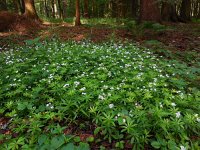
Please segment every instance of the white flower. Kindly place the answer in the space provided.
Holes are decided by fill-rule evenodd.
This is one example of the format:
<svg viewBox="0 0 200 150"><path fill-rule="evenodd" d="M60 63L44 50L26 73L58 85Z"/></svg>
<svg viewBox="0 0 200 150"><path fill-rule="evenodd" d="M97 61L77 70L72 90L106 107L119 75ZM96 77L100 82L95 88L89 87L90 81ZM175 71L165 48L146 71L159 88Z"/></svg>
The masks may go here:
<svg viewBox="0 0 200 150"><path fill-rule="evenodd" d="M123 123L127 122L125 121L127 120L123 119Z"/></svg>
<svg viewBox="0 0 200 150"><path fill-rule="evenodd" d="M186 150L186 147L185 147L181 145L180 148L180 150Z"/></svg>
<svg viewBox="0 0 200 150"><path fill-rule="evenodd" d="M97 97L101 100L104 100L106 98L102 95L100 95Z"/></svg>
<svg viewBox="0 0 200 150"><path fill-rule="evenodd" d="M82 92L82 95L86 95L86 93Z"/></svg>
<svg viewBox="0 0 200 150"><path fill-rule="evenodd" d="M171 103L171 104L174 108L176 105L175 103Z"/></svg>
<svg viewBox="0 0 200 150"><path fill-rule="evenodd" d="M64 88L69 86L69 84L66 84L63 86Z"/></svg>
<svg viewBox="0 0 200 150"><path fill-rule="evenodd" d="M77 81L76 81L74 82L75 86L77 86L81 83Z"/></svg>
<svg viewBox="0 0 200 150"><path fill-rule="evenodd" d="M84 87L79 90L82 91L86 90L86 88Z"/></svg>
<svg viewBox="0 0 200 150"><path fill-rule="evenodd" d="M161 108L163 108L163 106L161 102L159 103Z"/></svg>
<svg viewBox="0 0 200 150"><path fill-rule="evenodd" d="M109 108L111 108L111 110L114 106L114 104L109 104Z"/></svg>
<svg viewBox="0 0 200 150"><path fill-rule="evenodd" d="M198 120L196 121L200 123L200 118L195 119Z"/></svg>
<svg viewBox="0 0 200 150"><path fill-rule="evenodd" d="M181 114L180 112L176 112L178 113L174 113L176 114L176 118L180 118Z"/></svg>

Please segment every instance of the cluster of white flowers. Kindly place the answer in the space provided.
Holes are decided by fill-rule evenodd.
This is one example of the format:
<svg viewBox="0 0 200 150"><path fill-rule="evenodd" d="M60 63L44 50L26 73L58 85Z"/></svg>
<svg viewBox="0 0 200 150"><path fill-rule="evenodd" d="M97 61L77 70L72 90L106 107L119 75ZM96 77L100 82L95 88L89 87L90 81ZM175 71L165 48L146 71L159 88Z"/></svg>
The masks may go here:
<svg viewBox="0 0 200 150"><path fill-rule="evenodd" d="M54 107L52 103L47 103L46 106L47 107L51 109L54 109Z"/></svg>
<svg viewBox="0 0 200 150"><path fill-rule="evenodd" d="M79 83L81 82L76 81L75 80L74 84L76 87L81 84Z"/></svg>

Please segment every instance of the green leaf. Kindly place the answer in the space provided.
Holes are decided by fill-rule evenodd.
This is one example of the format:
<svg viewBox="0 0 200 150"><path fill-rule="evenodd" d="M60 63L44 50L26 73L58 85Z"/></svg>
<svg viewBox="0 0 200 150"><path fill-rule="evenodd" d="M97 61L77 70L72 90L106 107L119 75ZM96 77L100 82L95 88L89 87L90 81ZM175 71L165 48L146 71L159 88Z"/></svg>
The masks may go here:
<svg viewBox="0 0 200 150"><path fill-rule="evenodd" d="M90 136L92 137L89 137L85 140L88 142L94 142L94 137Z"/></svg>
<svg viewBox="0 0 200 150"><path fill-rule="evenodd" d="M123 125L124 124L122 116L121 118L120 116L117 120L119 125Z"/></svg>
<svg viewBox="0 0 200 150"><path fill-rule="evenodd" d="M77 137L74 137L74 142L80 142L81 140L79 136L75 136Z"/></svg>
<svg viewBox="0 0 200 150"><path fill-rule="evenodd" d="M48 137L45 135L43 134L39 136L38 141L39 146L40 145L44 144L45 140L46 141Z"/></svg>
<svg viewBox="0 0 200 150"><path fill-rule="evenodd" d="M67 145L62 147L61 150L75 150L75 147L73 143L68 143Z"/></svg>
<svg viewBox="0 0 200 150"><path fill-rule="evenodd" d="M155 149L159 149L161 146L162 145L158 142L156 141L152 141L154 142L151 142L151 144Z"/></svg>
<svg viewBox="0 0 200 150"><path fill-rule="evenodd" d="M85 143L81 142L79 146L78 146L76 150L90 150L89 144L87 143Z"/></svg>
<svg viewBox="0 0 200 150"><path fill-rule="evenodd" d="M101 129L101 127L97 127L94 131L94 135L98 134Z"/></svg>
<svg viewBox="0 0 200 150"><path fill-rule="evenodd" d="M58 136L54 137L51 141L51 146L55 149L59 148L61 146L65 143L65 140L63 136Z"/></svg>

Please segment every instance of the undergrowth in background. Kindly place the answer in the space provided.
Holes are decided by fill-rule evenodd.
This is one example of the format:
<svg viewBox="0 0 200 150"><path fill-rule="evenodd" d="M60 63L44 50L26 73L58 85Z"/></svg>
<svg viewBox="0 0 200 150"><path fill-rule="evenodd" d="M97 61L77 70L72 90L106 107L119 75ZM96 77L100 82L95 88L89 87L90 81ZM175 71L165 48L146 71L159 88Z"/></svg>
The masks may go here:
<svg viewBox="0 0 200 150"><path fill-rule="evenodd" d="M22 47L16 47L7 51L0 53L0 115L11 119L5 126L1 126L1 129L9 131L9 134L1 134L0 137L1 144L0 149L82 149L90 149L93 145L98 145L100 149L106 149L105 141L109 143L113 143L113 148L118 149L125 149L128 144L135 150L148 148L167 150L190 149L195 150L199 149L200 118L199 114L200 106L200 93L199 89L192 81L197 81L199 77L200 72L198 68L194 66L192 67L175 60L166 59L162 56L157 55L150 50L145 48L138 48L137 45L126 43L108 43L96 44L88 42L61 42L55 39L48 41L39 42L39 38L31 41L26 41L26 45ZM91 136L84 140L79 137L80 131L87 133L88 129L92 131Z"/></svg>

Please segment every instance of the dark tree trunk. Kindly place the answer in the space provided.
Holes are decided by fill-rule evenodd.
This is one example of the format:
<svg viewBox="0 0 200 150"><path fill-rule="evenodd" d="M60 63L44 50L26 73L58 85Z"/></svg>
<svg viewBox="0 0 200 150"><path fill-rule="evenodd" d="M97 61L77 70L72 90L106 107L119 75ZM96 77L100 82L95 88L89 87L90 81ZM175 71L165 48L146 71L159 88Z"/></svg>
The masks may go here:
<svg viewBox="0 0 200 150"><path fill-rule="evenodd" d="M161 18L159 6L157 2L155 1L157 0L141 0L140 3L140 22L145 21L160 22L161 20Z"/></svg>
<svg viewBox="0 0 200 150"><path fill-rule="evenodd" d="M54 0L51 0L51 5L52 17L55 18L55 13Z"/></svg>
<svg viewBox="0 0 200 150"><path fill-rule="evenodd" d="M85 18L89 18L89 11L88 8L89 10L89 5L88 0L84 0L84 16Z"/></svg>
<svg viewBox="0 0 200 150"><path fill-rule="evenodd" d="M29 18L32 19L37 19L38 21L39 18L36 12L35 5L34 4L34 0L24 0L25 4L25 11L24 15Z"/></svg>
<svg viewBox="0 0 200 150"><path fill-rule="evenodd" d="M132 0L132 5L131 3L132 7L132 17L135 18L137 17L138 7L138 0Z"/></svg>
<svg viewBox="0 0 200 150"><path fill-rule="evenodd" d="M163 2L162 4L162 8L161 12L162 20L165 21L171 21L175 22L178 21L178 16L175 9L175 4L167 2Z"/></svg>
<svg viewBox="0 0 200 150"><path fill-rule="evenodd" d="M163 22L164 21L171 21L171 6L169 5L172 5L167 2L163 2L162 7L161 14Z"/></svg>
<svg viewBox="0 0 200 150"><path fill-rule="evenodd" d="M61 6L61 2L62 1L58 0L58 4L59 12L59 16L62 20L63 18L63 11Z"/></svg>
<svg viewBox="0 0 200 150"><path fill-rule="evenodd" d="M18 2L20 6L20 10L21 14L24 14L25 12L25 5L24 0L18 0Z"/></svg>
<svg viewBox="0 0 200 150"><path fill-rule="evenodd" d="M45 13L46 17L50 17L49 12L47 1L48 0L44 0Z"/></svg>
<svg viewBox="0 0 200 150"><path fill-rule="evenodd" d="M7 11L7 5L6 0L0 0L0 12L2 10L3 11Z"/></svg>
<svg viewBox="0 0 200 150"><path fill-rule="evenodd" d="M76 7L75 5L76 9L76 15L75 26L80 26L81 25L80 18L80 0L76 0Z"/></svg>
<svg viewBox="0 0 200 150"><path fill-rule="evenodd" d="M181 8L180 13L180 17L181 21L186 22L191 20L191 15L190 17L191 9L191 0L182 0Z"/></svg>
<svg viewBox="0 0 200 150"><path fill-rule="evenodd" d="M67 0L63 0L62 4L63 2L63 18L66 18L67 16Z"/></svg>
<svg viewBox="0 0 200 150"><path fill-rule="evenodd" d="M14 8L15 13L19 13L20 11L20 5L18 0L13 0Z"/></svg>

